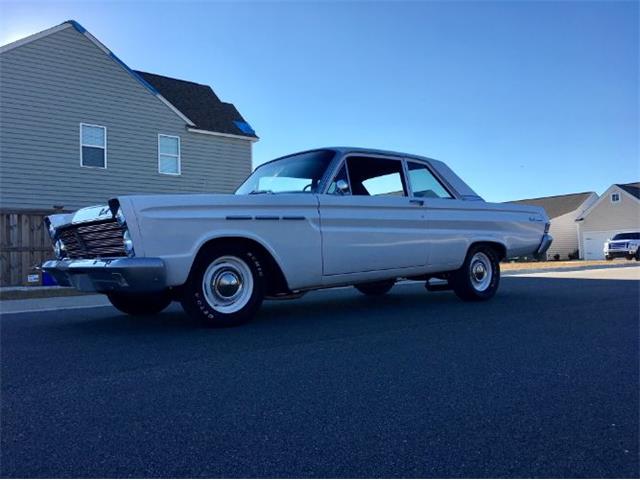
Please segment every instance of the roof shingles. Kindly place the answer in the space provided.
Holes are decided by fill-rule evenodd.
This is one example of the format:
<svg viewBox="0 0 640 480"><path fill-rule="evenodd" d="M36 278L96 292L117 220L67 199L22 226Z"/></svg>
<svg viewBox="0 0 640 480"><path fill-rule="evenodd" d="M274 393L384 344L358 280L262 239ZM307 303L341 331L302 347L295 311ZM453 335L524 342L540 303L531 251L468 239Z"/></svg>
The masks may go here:
<svg viewBox="0 0 640 480"><path fill-rule="evenodd" d="M527 199L510 202L518 204L539 206L544 208L549 218L555 218L575 210L587 200L594 192L581 192L583 193L578 193L563 195Z"/></svg>
<svg viewBox="0 0 640 480"><path fill-rule="evenodd" d="M195 124L195 128L220 133L236 135L247 137L258 138L254 131L244 119L233 104L222 102L214 92L210 86L139 71L134 72L156 89L167 100Z"/></svg>
<svg viewBox="0 0 640 480"><path fill-rule="evenodd" d="M640 182L634 182L636 183L620 184L616 184L618 187L624 190L631 195L638 199L640 199Z"/></svg>

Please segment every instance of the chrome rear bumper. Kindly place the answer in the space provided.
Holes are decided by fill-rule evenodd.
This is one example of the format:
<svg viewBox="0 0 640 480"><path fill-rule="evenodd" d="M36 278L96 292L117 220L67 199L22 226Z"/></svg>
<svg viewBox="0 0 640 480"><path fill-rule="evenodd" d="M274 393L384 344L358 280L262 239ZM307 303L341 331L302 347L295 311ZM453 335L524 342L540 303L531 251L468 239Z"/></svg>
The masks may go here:
<svg viewBox="0 0 640 480"><path fill-rule="evenodd" d="M166 286L164 262L158 258L128 258L98 259L55 260L44 262L42 269L53 276L58 284L62 286L71 286L80 291L105 293L115 291L138 292L149 292L165 290Z"/></svg>
<svg viewBox="0 0 640 480"><path fill-rule="evenodd" d="M541 242L534 254L535 258L542 259L551 245L553 240L552 235L544 234L542 238Z"/></svg>

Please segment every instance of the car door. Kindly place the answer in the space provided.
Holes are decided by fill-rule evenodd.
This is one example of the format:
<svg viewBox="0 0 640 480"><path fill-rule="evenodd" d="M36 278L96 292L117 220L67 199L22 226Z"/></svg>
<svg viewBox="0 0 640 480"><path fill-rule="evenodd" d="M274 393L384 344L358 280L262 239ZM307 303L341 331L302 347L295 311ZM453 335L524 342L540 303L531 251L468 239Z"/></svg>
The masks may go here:
<svg viewBox="0 0 640 480"><path fill-rule="evenodd" d="M402 158L398 158L357 154L353 154L346 157L325 194L319 195L319 202L323 260L323 275L328 276L421 266L427 263L427 243L425 239L425 218L421 200L409 198ZM340 181L344 182L345 189L338 188Z"/></svg>
<svg viewBox="0 0 640 480"><path fill-rule="evenodd" d="M464 201L455 198L453 193L440 181L425 162L407 158L406 167L408 182L412 198L422 200L424 204L425 227L424 238L427 244L429 271L445 270L459 266L464 259L469 235L469 229L476 227L472 218L473 214L464 208Z"/></svg>

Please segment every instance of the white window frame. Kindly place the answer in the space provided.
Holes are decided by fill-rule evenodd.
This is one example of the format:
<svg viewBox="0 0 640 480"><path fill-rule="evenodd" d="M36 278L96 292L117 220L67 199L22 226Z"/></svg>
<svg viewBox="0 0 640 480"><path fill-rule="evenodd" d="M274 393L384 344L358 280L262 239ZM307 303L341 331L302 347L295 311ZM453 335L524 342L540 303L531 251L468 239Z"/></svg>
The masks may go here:
<svg viewBox="0 0 640 480"><path fill-rule="evenodd" d="M157 146L158 154L158 172L163 175L181 176L181 140L180 136L163 134L158 134ZM178 143L178 155L166 154L161 154L160 145L160 141L161 137L172 138L177 139ZM169 156L177 158L177 173L169 172L165 172L161 171L161 161L160 159L161 155Z"/></svg>
<svg viewBox="0 0 640 480"><path fill-rule="evenodd" d="M610 199L611 203L616 204L620 203L621 201L621 196L620 192L612 192L610 195ZM617 200L614 200L614 195L617 196Z"/></svg>
<svg viewBox="0 0 640 480"><path fill-rule="evenodd" d="M80 166L86 168L107 169L107 128L101 125L85 123L81 122L79 125L79 134ZM84 145L82 132L83 126L99 128L103 129L104 133L104 145L103 147L95 145ZM86 165L83 164L83 146L95 148L102 148L104 151L104 166L102 167L98 166Z"/></svg>

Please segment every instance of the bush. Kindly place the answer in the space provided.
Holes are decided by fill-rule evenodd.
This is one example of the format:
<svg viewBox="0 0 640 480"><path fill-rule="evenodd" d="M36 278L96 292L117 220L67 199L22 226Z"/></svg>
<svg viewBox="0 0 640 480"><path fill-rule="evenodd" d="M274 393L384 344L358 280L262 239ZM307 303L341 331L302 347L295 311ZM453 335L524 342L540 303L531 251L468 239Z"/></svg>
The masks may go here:
<svg viewBox="0 0 640 480"><path fill-rule="evenodd" d="M560 254L555 254L554 253L553 258L555 261L559 261L560 259Z"/></svg>

